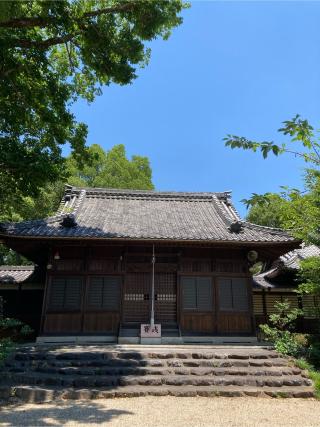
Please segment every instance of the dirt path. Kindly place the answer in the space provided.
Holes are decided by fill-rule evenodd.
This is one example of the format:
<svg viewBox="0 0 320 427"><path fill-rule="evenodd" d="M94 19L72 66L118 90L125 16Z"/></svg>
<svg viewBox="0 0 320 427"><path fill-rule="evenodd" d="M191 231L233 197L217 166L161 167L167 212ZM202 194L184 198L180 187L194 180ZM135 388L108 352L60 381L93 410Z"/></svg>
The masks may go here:
<svg viewBox="0 0 320 427"><path fill-rule="evenodd" d="M80 426L145 427L274 427L320 427L320 402L312 399L230 398L207 398L145 397L140 398L100 400L90 401L61 401L53 403L12 405L0 407L0 426Z"/></svg>

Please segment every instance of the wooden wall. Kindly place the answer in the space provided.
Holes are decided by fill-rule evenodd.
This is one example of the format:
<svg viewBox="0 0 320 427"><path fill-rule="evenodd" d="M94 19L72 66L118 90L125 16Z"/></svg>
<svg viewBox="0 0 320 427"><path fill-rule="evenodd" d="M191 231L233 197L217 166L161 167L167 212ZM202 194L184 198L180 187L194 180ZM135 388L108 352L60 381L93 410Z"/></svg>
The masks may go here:
<svg viewBox="0 0 320 427"><path fill-rule="evenodd" d="M136 320L137 323L149 320L150 300L144 288L136 293L136 301L140 300L140 309L134 312L135 305L130 303L132 292L132 275L139 274L141 288L141 277L150 277L152 269L151 257L152 253L152 246L123 246L117 245L88 247L82 246L58 246L52 248L48 269L45 301L42 320L42 330L44 334L82 334L117 333L120 322ZM155 267L157 292L158 298L155 303L156 307L156 317L160 323L167 322L178 323L184 333L199 334L250 334L253 329L253 319L250 283L248 279L248 307L245 312L219 310L219 294L217 288L217 281L219 277L249 279L246 255L249 248L236 249L193 247L155 246L156 262ZM113 311L89 310L87 303L90 277L109 276L118 276L121 284L119 309ZM209 277L212 285L212 308L208 311L194 310L184 310L181 300L181 279L186 276ZM54 277L81 277L82 285L81 303L76 310L51 310L49 304L50 288ZM149 285L148 278L142 287L147 289ZM53 259L58 252L60 259Z"/></svg>

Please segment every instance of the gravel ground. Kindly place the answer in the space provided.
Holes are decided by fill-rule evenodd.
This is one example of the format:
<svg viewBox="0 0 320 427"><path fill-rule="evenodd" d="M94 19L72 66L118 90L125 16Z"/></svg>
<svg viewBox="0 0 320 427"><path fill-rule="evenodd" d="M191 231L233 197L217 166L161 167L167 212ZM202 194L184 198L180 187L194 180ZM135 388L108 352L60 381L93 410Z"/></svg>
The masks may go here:
<svg viewBox="0 0 320 427"><path fill-rule="evenodd" d="M35 404L19 404L0 407L0 426L89 426L154 427L271 427L320 427L320 401L309 399L233 398L207 398L203 397L189 398L165 397L146 397L142 398L124 398L89 401L58 401L53 403Z"/></svg>

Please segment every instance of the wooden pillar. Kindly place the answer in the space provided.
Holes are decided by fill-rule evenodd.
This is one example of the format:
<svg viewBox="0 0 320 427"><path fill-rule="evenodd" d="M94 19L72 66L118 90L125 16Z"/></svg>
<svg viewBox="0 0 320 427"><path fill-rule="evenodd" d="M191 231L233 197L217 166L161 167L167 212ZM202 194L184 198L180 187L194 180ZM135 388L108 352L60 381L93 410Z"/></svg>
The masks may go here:
<svg viewBox="0 0 320 427"><path fill-rule="evenodd" d="M266 293L265 289L262 289L262 302L263 310L263 314L265 321L266 323L268 319L267 307L266 302Z"/></svg>

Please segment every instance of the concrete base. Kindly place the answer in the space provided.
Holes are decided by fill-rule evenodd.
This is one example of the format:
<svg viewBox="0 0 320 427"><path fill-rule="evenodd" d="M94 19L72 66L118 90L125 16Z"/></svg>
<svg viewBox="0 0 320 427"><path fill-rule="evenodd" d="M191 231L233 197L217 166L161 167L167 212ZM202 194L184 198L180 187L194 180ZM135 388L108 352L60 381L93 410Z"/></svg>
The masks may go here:
<svg viewBox="0 0 320 427"><path fill-rule="evenodd" d="M82 344L87 343L91 344L96 343L117 343L118 336L39 336L36 340L37 345L38 344L61 343L69 343L76 344L80 343Z"/></svg>
<svg viewBox="0 0 320 427"><path fill-rule="evenodd" d="M140 344L140 337L118 337L118 341L117 339L118 344Z"/></svg>
<svg viewBox="0 0 320 427"><path fill-rule="evenodd" d="M36 344L51 344L49 343L58 344L83 344L106 343L149 345L170 345L193 344L209 344L216 345L231 344L253 345L258 343L257 337L247 337L225 336L193 336L171 337L151 338L129 337L105 336L41 336L36 339Z"/></svg>
<svg viewBox="0 0 320 427"><path fill-rule="evenodd" d="M183 343L192 343L196 344L197 343L220 344L256 344L258 341L256 336L243 337L231 336L184 336L182 337Z"/></svg>
<svg viewBox="0 0 320 427"><path fill-rule="evenodd" d="M152 345L157 344L162 344L162 340L161 337L154 338L148 337L141 337L140 340L140 344Z"/></svg>
<svg viewBox="0 0 320 427"><path fill-rule="evenodd" d="M118 344L130 344L151 345L176 345L183 344L183 341L181 337L171 337L151 338L129 337L119 337L118 340Z"/></svg>
<svg viewBox="0 0 320 427"><path fill-rule="evenodd" d="M162 337L161 340L161 344L166 345L176 345L183 344L183 338L181 337Z"/></svg>

